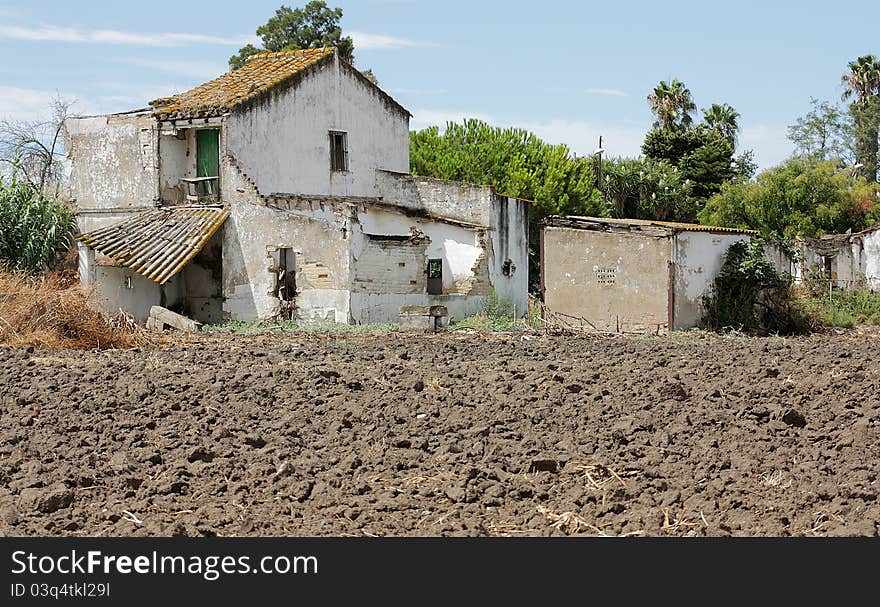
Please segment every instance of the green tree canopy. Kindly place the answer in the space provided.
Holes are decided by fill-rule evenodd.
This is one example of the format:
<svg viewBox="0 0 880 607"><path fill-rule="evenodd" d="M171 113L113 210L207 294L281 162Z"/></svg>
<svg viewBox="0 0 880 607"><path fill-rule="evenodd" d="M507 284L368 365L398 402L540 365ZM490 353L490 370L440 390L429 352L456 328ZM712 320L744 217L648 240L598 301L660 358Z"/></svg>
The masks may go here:
<svg viewBox="0 0 880 607"><path fill-rule="evenodd" d="M723 104L713 104L707 109L703 109L704 121L707 127L718 132L729 141L735 147L739 126L739 122L740 115L733 107L725 103Z"/></svg>
<svg viewBox="0 0 880 607"><path fill-rule="evenodd" d="M693 120L691 114L696 108L690 91L683 82L673 78L668 81L661 81L647 98L652 111L656 117L654 124L654 128L672 129L685 129L691 126Z"/></svg>
<svg viewBox="0 0 880 607"><path fill-rule="evenodd" d="M479 120L469 119L459 123L448 123L443 133L437 126L411 133L411 170L412 174L493 186L500 193L533 201L529 209L531 250L530 276L534 284L537 279L538 262L535 249L542 219L552 214L606 216L607 211L600 192L595 186L595 169L593 158L575 157L566 145L549 145L530 132L521 129L493 127Z"/></svg>
<svg viewBox="0 0 880 607"><path fill-rule="evenodd" d="M610 159L603 163L603 174L602 187L609 205L611 215L618 218L632 218L667 221L695 215L693 209L689 208L691 201L691 183L679 170L667 161L647 158Z"/></svg>
<svg viewBox="0 0 880 607"><path fill-rule="evenodd" d="M878 181L878 138L880 138L880 61L873 55L864 55L848 63L848 70L842 77L842 83L847 87L842 95L843 100L853 99L850 109L854 127L856 160L861 166L861 173L870 181Z"/></svg>
<svg viewBox="0 0 880 607"><path fill-rule="evenodd" d="M788 138L794 145L796 155L818 161L837 160L850 165L855 164L854 134L851 116L836 105L813 98L810 102L813 108L788 128Z"/></svg>
<svg viewBox="0 0 880 607"><path fill-rule="evenodd" d="M693 221L707 199L721 189L721 185L737 176L733 144L720 131L701 124L693 128L683 129L655 128L647 135L642 147L643 152L647 158L657 161L662 160L677 168L681 174L690 183L688 200L675 205L678 214L671 219L682 221Z"/></svg>
<svg viewBox="0 0 880 607"><path fill-rule="evenodd" d="M734 180L723 185L720 193L711 198L699 215L700 223L758 230L765 236L785 240L798 236L815 236L825 233L842 233L850 229L854 231L867 227L879 219L876 204L877 185L859 177L854 178L849 170L840 170L838 161L821 162L803 158L793 158L780 165L760 173L754 181Z"/></svg>
<svg viewBox="0 0 880 607"><path fill-rule="evenodd" d="M323 0L312 0L302 8L293 9L282 5L267 23L257 28L256 33L262 40L262 49L249 43L229 59L230 66L234 69L240 68L251 55L262 52L272 52L333 46L337 48L341 58L353 63L354 46L351 38L343 35L339 24L343 13L341 8L330 9Z"/></svg>

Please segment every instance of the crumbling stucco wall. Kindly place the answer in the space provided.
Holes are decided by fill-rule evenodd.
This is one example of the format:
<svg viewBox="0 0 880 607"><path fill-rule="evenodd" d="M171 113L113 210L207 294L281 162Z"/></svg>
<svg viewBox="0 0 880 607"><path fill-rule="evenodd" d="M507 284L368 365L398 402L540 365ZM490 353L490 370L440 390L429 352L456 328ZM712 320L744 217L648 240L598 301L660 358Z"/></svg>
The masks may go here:
<svg viewBox="0 0 880 607"><path fill-rule="evenodd" d="M491 227L493 215L492 207L496 196L490 187L412 175L406 173L381 170L376 172L376 191L386 204L414 210L420 210L428 214L478 226Z"/></svg>
<svg viewBox="0 0 880 607"><path fill-rule="evenodd" d="M825 258L830 259L831 280L836 288L852 288L860 283L858 252L854 253L854 246L848 234L828 235L817 238L804 238L799 240L802 259L797 271L796 282L802 282L811 272L826 273Z"/></svg>
<svg viewBox="0 0 880 607"><path fill-rule="evenodd" d="M551 314L559 314L571 324L606 331L639 332L654 332L665 329L668 324L669 263L672 253L671 236L643 236L620 232L608 232L548 226L543 229L543 262L545 304Z"/></svg>
<svg viewBox="0 0 880 607"><path fill-rule="evenodd" d="M276 282L271 250L289 247L295 254L297 317L313 321L349 322L349 251L347 218L343 210L335 208L332 204L320 205L314 210L306 207L286 210L266 206L251 183L233 164L226 160L221 165L221 178L224 184L224 196L231 214L224 225L223 242L223 312L226 319L246 321L262 318L270 318L278 314L280 303L273 293Z"/></svg>
<svg viewBox="0 0 880 607"><path fill-rule="evenodd" d="M70 186L71 194L79 211L142 209L154 206L158 198L157 159L157 132L155 120L149 114L133 114L67 118L64 129L67 154L71 164Z"/></svg>
<svg viewBox="0 0 880 607"><path fill-rule="evenodd" d="M351 300L352 320L361 323L398 321L400 307L408 305L446 305L452 321L480 312L484 298L491 289L488 269L487 230L442 222L425 217L418 217L379 207L361 207L356 214L357 222L352 225L351 254L353 273ZM442 294L428 294L426 288L428 259L440 259L442 263Z"/></svg>
<svg viewBox="0 0 880 607"><path fill-rule="evenodd" d="M491 222L492 228L488 236L491 244L489 249L490 257L488 265L490 283L498 296L510 302L514 306L517 316L527 315L528 308L528 202L513 198L495 195L491 208L492 214Z"/></svg>
<svg viewBox="0 0 880 607"><path fill-rule="evenodd" d="M137 322L144 323L149 316L150 308L155 305L172 307L178 303L180 294L180 275L175 275L164 285L160 285L128 268L117 266L96 264L93 272L96 297L99 306L111 315L121 310L134 317Z"/></svg>
<svg viewBox="0 0 880 607"><path fill-rule="evenodd" d="M747 234L726 234L689 231L683 231L676 234L674 241L675 285L674 296L674 329L687 329L699 326L705 310L702 300L713 288L714 280L722 266L728 249L735 242L751 239Z"/></svg>
<svg viewBox="0 0 880 607"><path fill-rule="evenodd" d="M868 287L876 291L880 290L880 230L873 230L875 231L865 233L860 237L861 243L860 263L861 273Z"/></svg>
<svg viewBox="0 0 880 607"><path fill-rule="evenodd" d="M348 68L336 62L330 62L318 70L307 73L298 84L287 88L278 88L257 100L236 110L226 119L228 151L264 194L278 193L347 196L375 196L375 169L382 168L400 171L409 171L409 116ZM347 132L349 170L345 172L330 171L330 130Z"/></svg>

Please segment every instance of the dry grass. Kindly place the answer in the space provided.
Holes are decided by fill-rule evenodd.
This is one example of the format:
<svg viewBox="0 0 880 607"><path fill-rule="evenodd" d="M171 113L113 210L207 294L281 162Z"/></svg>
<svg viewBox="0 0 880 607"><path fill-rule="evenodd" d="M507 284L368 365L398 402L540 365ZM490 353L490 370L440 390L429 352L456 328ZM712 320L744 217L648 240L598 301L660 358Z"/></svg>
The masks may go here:
<svg viewBox="0 0 880 607"><path fill-rule="evenodd" d="M150 341L147 333L122 313L112 318L93 305L93 294L80 288L75 277L66 274L54 273L38 277L29 277L22 274L0 269L0 344L15 346L28 345L51 348L98 349L127 348L148 345Z"/></svg>
<svg viewBox="0 0 880 607"><path fill-rule="evenodd" d="M583 473L590 487L597 490L601 489L608 483L616 480L622 487L626 488L626 484L622 477L613 470L602 464L596 463L591 464L584 464L576 465L575 469Z"/></svg>

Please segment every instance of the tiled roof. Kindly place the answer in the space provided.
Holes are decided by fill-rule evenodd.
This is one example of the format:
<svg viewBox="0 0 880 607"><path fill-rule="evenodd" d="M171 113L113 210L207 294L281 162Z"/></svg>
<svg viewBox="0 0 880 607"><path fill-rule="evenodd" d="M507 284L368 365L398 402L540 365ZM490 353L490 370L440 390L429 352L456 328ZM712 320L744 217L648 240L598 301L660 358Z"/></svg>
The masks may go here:
<svg viewBox="0 0 880 607"><path fill-rule="evenodd" d="M179 271L198 254L220 227L229 215L228 211L220 207L203 207L175 207L142 212L120 223L84 234L76 238L88 246L106 255L119 265L129 268L162 285Z"/></svg>
<svg viewBox="0 0 880 607"><path fill-rule="evenodd" d="M605 228L614 226L621 227L655 227L664 228L675 231L687 231L717 233L729 233L757 235L758 231L726 227L701 225L697 224L648 220L587 217L574 216L560 217L552 216L545 220L546 225L564 225L568 227L581 227L586 228L591 227Z"/></svg>
<svg viewBox="0 0 880 607"><path fill-rule="evenodd" d="M215 116L229 111L239 105L298 75L305 70L334 55L334 47L317 48L256 54L250 57L240 68L192 89L174 96L157 99L150 103L154 114L161 119L188 118Z"/></svg>

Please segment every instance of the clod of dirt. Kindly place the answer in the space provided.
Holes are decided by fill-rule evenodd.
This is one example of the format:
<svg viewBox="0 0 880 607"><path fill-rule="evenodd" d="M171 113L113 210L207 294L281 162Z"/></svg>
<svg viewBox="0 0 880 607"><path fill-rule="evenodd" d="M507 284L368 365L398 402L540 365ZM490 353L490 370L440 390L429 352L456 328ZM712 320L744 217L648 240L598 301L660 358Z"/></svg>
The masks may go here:
<svg viewBox="0 0 880 607"><path fill-rule="evenodd" d="M74 492L61 483L58 483L48 488L29 488L22 490L19 499L20 509L27 511L36 511L49 514L70 506L74 499Z"/></svg>
<svg viewBox="0 0 880 607"><path fill-rule="evenodd" d="M559 468L559 462L552 459L536 459L531 461L528 470L530 472L547 472L556 473Z"/></svg>
<svg viewBox="0 0 880 607"><path fill-rule="evenodd" d="M689 398L690 394L686 386L681 381L675 380L667 380L658 388L658 392L661 397L667 399L672 399L682 401Z"/></svg>
<svg viewBox="0 0 880 607"><path fill-rule="evenodd" d="M187 460L191 463L198 461L209 463L213 460L214 454L209 450L204 447L197 447L188 454Z"/></svg>
<svg viewBox="0 0 880 607"><path fill-rule="evenodd" d="M413 390L417 392L421 392L425 389L425 385L424 381L420 380L417 380L413 385Z"/></svg>
<svg viewBox="0 0 880 607"><path fill-rule="evenodd" d="M254 435L250 435L244 438L245 444L253 448L259 449L264 447L267 443L262 437Z"/></svg>
<svg viewBox="0 0 880 607"><path fill-rule="evenodd" d="M802 428L806 426L806 419L804 415L795 409L789 409L782 416L782 421L788 425L793 427Z"/></svg>

